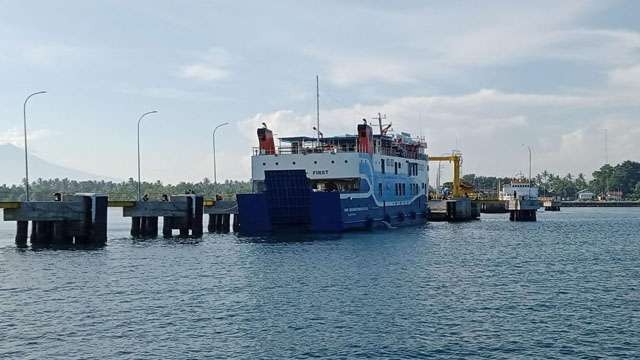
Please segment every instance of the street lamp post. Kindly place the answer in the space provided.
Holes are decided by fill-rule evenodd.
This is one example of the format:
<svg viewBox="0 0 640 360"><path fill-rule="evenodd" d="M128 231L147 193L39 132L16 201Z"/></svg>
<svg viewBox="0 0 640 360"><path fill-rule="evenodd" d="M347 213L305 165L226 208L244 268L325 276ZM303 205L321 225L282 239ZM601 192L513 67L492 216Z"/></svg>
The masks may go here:
<svg viewBox="0 0 640 360"><path fill-rule="evenodd" d="M212 136L213 157L213 161L214 179L214 185L218 184L217 183L216 161L216 153L215 136L217 129L228 124L229 123L225 122L216 126L213 131Z"/></svg>
<svg viewBox="0 0 640 360"><path fill-rule="evenodd" d="M138 173L137 196L137 200L140 201L141 199L141 178L140 145L140 126L142 119L146 116L150 114L156 113L158 112L154 110L154 111L147 112L141 115L138 120L137 125L137 167Z"/></svg>
<svg viewBox="0 0 640 360"><path fill-rule="evenodd" d="M25 100L23 106L23 114L24 136L24 143L25 165L25 180L26 202L30 201L29 183L28 160L28 155L27 132L26 110L26 106L30 98L36 95L41 94L45 94L47 91L40 91L30 94Z"/></svg>
<svg viewBox="0 0 640 360"><path fill-rule="evenodd" d="M531 148L532 147L528 146L527 147L529 154L529 198L531 198L532 177L532 153Z"/></svg>

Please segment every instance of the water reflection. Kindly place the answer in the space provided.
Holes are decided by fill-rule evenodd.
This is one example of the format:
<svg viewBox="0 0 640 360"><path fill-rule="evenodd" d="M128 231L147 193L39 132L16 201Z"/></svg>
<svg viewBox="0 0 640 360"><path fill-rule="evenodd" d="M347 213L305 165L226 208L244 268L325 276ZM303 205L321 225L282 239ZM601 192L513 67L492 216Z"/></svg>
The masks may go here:
<svg viewBox="0 0 640 360"><path fill-rule="evenodd" d="M337 233L317 233L295 232L279 232L277 233L257 236L253 236L238 234L234 235L237 237L237 241L243 243L264 243L268 244L289 243L300 243L326 241L334 241L343 239L344 235Z"/></svg>

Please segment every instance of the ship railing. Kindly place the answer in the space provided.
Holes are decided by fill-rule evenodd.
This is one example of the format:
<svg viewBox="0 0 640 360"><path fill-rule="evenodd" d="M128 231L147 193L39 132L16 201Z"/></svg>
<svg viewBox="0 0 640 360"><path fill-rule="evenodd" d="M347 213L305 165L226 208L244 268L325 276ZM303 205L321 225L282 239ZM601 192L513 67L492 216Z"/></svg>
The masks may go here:
<svg viewBox="0 0 640 360"><path fill-rule="evenodd" d="M318 153L352 153L357 152L355 147L341 147L329 146L307 147L301 147L281 146L276 148L276 155L295 154L300 154L304 155ZM253 155L272 155L274 154L269 154L263 149L255 147L251 149L253 150Z"/></svg>
<svg viewBox="0 0 640 360"><path fill-rule="evenodd" d="M346 147L326 145L325 146L309 147L298 147L284 146L276 147L276 154L269 154L263 149L256 147L251 148L254 156L261 155L281 155L300 154L304 155L322 153L354 153L358 152L356 146L350 146ZM390 149L377 149L376 154L388 156L400 157L410 159L427 160L427 156L421 153L413 154L403 154Z"/></svg>

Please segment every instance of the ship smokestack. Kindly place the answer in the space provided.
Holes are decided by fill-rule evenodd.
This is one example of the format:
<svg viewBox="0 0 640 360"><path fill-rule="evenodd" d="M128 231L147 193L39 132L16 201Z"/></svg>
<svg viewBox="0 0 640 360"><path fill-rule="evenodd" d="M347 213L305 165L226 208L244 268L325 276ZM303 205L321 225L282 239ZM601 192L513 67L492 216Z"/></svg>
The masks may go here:
<svg viewBox="0 0 640 360"><path fill-rule="evenodd" d="M273 136L273 132L265 126L265 127L257 129L257 132L259 143L260 154L269 155L275 155L275 148Z"/></svg>
<svg viewBox="0 0 640 360"><path fill-rule="evenodd" d="M358 152L365 153L373 154L374 147L373 142L373 132L371 126L366 123L358 124Z"/></svg>

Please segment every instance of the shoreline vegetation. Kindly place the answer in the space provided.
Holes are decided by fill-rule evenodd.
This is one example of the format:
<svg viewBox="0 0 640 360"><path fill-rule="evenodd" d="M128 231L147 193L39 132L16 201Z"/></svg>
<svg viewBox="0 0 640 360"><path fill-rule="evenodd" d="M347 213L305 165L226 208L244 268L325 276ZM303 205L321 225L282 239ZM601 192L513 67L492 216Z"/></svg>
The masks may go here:
<svg viewBox="0 0 640 360"><path fill-rule="evenodd" d="M534 176L532 180L539 187L541 196L553 196L568 200L575 199L579 191L586 190L593 192L596 196L614 192L621 194L623 200L640 200L640 162L625 161L614 166L607 164L592 173L592 179L587 180L584 174L561 176L545 171ZM113 200L135 200L137 192L137 183L132 177L123 182L97 181L90 180L80 181L65 179L38 179L30 185L33 200L51 200L55 192L66 193L92 192L108 194ZM142 183L143 193L149 194L151 199L160 198L162 194L183 194L189 192L201 193L207 198L213 198L219 194L226 198L234 198L236 193L251 192L251 183L247 181L234 181L228 180L223 183L214 184L206 178L199 182L183 182L176 184L165 184L159 181ZM512 178L504 177L480 176L473 174L463 175L463 180L483 192L488 193L496 191L499 183L503 185L510 182ZM0 201L24 201L24 185L0 185Z"/></svg>
<svg viewBox="0 0 640 360"><path fill-rule="evenodd" d="M111 200L135 200L137 196L137 181L132 178L122 182L85 180L83 181L64 179L38 179L30 184L31 199L37 201L53 200L53 194L58 192L63 194L84 193L103 193L108 195ZM142 182L143 194L148 194L150 199L160 199L163 194L178 194L193 193L202 194L207 198L213 198L217 195L221 195L225 198L233 198L236 193L251 192L251 184L247 181L234 181L228 180L223 183L215 184L206 178L199 182L181 182L177 184L165 184L159 181L153 182ZM0 185L0 201L24 201L25 193L23 185Z"/></svg>

